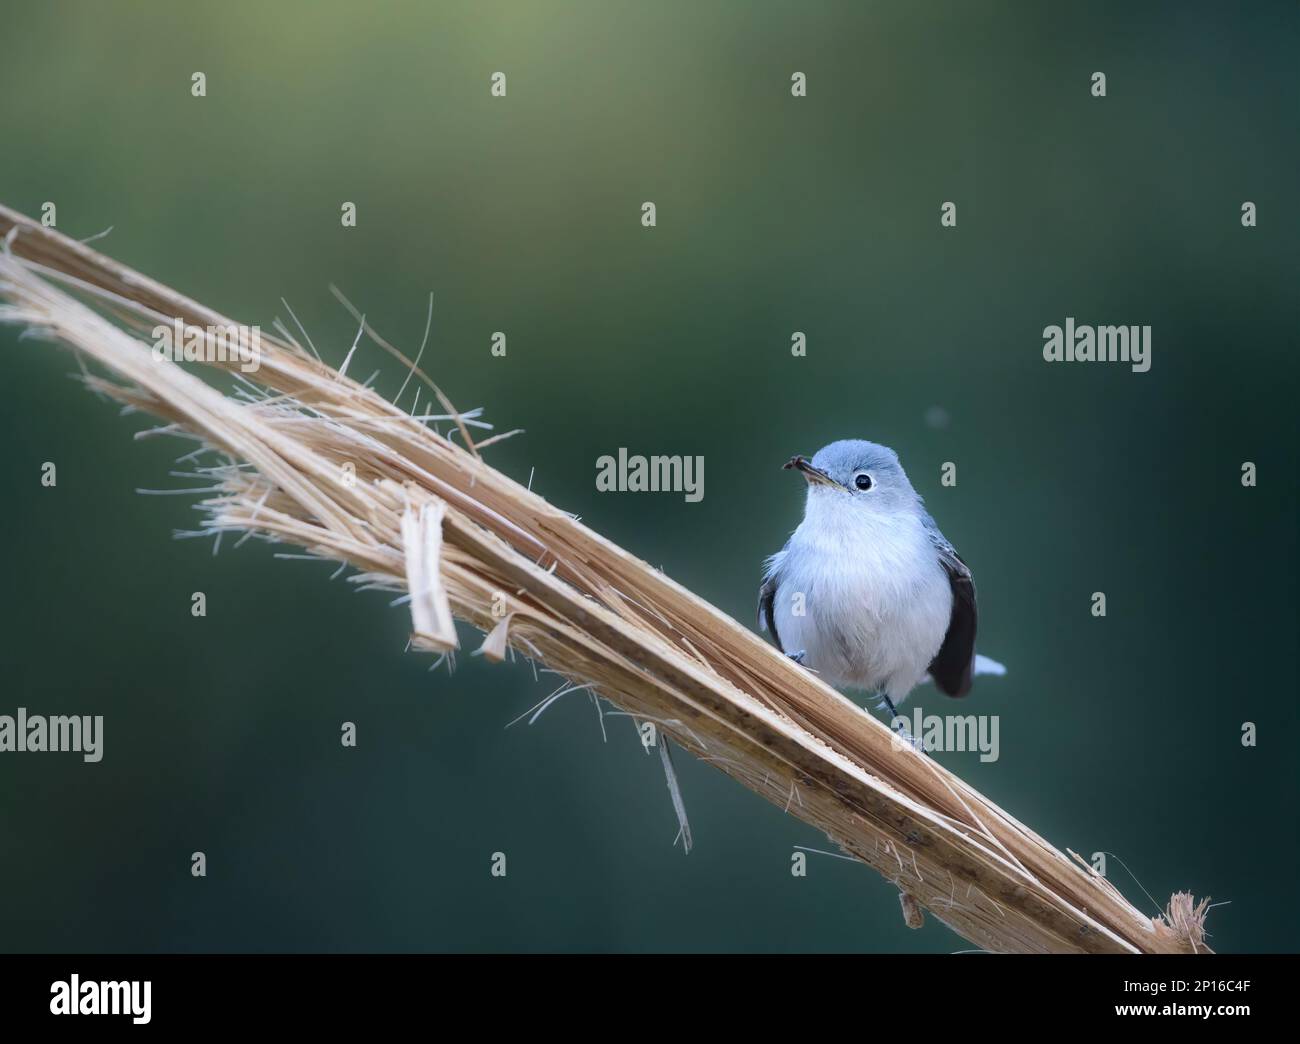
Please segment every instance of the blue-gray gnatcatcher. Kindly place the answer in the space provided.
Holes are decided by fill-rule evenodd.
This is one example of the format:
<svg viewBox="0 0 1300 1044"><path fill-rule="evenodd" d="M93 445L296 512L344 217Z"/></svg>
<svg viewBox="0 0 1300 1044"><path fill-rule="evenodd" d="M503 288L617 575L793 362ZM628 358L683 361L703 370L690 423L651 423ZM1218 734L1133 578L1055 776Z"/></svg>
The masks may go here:
<svg viewBox="0 0 1300 1044"><path fill-rule="evenodd" d="M945 694L962 697L970 691L975 673L1005 673L1000 664L974 654L977 619L975 590L970 571L925 509L893 450L863 440L842 440L824 447L810 460L795 455L784 467L800 470L808 485L804 518L782 549L768 559L759 597L759 624L770 631L778 647L832 685L876 693L895 720L898 704L928 675Z"/></svg>

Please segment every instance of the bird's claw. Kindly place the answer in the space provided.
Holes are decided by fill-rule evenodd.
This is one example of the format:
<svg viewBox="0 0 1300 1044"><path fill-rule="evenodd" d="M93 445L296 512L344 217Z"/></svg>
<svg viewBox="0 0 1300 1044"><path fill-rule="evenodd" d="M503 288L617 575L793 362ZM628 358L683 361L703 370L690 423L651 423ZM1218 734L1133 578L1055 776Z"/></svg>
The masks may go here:
<svg viewBox="0 0 1300 1044"><path fill-rule="evenodd" d="M897 749L907 746L919 753L926 753L924 742L921 738L914 736L903 721L892 727L895 735L895 743L899 745Z"/></svg>

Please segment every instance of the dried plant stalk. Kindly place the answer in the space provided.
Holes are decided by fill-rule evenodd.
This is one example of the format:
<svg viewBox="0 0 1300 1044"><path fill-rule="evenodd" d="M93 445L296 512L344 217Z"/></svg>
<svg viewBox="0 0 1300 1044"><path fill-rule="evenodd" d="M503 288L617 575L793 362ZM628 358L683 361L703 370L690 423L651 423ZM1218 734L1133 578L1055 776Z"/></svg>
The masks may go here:
<svg viewBox="0 0 1300 1044"><path fill-rule="evenodd" d="M466 445L458 445L376 393L325 364L291 337L262 338L261 368L243 380L254 393L228 397L179 364L156 360L144 333L158 323L229 328L233 321L48 228L0 206L0 234L8 237L0 263L0 316L71 347L108 376L86 376L89 386L168 421L166 430L196 436L228 461L211 469L215 494L204 502L211 530L256 533L353 566L357 581L409 594L415 647L446 651L457 643L447 610L487 633L481 652L494 661L517 649L616 705L825 834L899 887L910 924L920 923L918 904L983 950L1018 952L1204 952L1203 908L1177 896L1168 916L1152 919L1131 906L1111 883L1059 851L925 755L896 744L889 729L713 606L483 462L466 423L432 381L370 329L368 333L427 383ZM212 364L234 372L238 362Z"/></svg>

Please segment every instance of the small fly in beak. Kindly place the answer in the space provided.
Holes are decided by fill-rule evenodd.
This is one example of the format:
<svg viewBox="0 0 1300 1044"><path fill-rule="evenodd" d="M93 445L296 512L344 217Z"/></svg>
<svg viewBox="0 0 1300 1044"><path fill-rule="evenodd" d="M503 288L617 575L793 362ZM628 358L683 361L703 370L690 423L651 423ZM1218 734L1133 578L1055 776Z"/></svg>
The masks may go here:
<svg viewBox="0 0 1300 1044"><path fill-rule="evenodd" d="M801 472L810 486L819 485L824 485L837 489L842 489L841 484L830 477L827 473L816 467L808 460L799 454L789 460L783 467L787 469L795 469Z"/></svg>

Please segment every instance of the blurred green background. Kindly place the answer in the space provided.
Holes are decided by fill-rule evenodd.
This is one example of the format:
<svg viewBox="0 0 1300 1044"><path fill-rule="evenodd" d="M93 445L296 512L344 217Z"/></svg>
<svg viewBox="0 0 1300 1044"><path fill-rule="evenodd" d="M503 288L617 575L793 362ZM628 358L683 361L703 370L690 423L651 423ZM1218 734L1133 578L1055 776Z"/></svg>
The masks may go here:
<svg viewBox="0 0 1300 1044"><path fill-rule="evenodd" d="M492 462L668 573L744 621L751 621L761 562L799 521L803 492L780 463L838 437L864 436L891 445L977 577L983 650L1011 666L958 706L921 693L921 707L1000 715L1002 758L938 757L1059 847L1116 853L1161 903L1177 888L1215 897L1211 943L1224 951L1297 948L1296 430L1298 8L1294 5L996 4L582 3L561 4L5 3L0 71L0 201L32 215L54 200L60 229L80 238L114 227L98 248L227 313L268 329L286 297L336 366L355 330L326 287L338 283L389 339L414 350L432 289L436 308L426 366L458 405L528 433L488 451ZM611 719L607 744L585 694L565 696L534 725L504 726L552 690L523 664L493 667L464 655L453 678L404 650L409 617L380 594L356 594L324 564L275 560L266 545L171 540L197 518L186 497L138 497L135 488L193 485L166 475L185 445L131 439L144 426L77 388L71 356L5 329L1 539L6 548L1 712L105 714L105 757L0 755L0 948L7 950L952 951L970 946L937 923L906 930L891 886L853 863L812 855L807 879L790 876L791 846L831 847L819 834L699 762L676 759L697 848L684 857L658 759L645 756L627 719ZM1044 364L1041 328L1065 320L1153 325L1153 368ZM595 492L595 460L618 450L705 455L705 499ZM404 373L368 346L354 367L392 395ZM1154 904L1112 859L1109 876L1144 910ZM343 720L359 724L359 749L339 746ZM202 849L210 876L191 879L189 853ZM1239 485L1244 460L1258 463L1258 489ZM958 203L958 228L939 228L945 200ZM342 201L358 204L358 228L340 227ZM792 331L808 334L808 358L790 357ZM41 462L57 462L58 487L40 487ZM507 73L508 97L490 98L489 75ZM1259 227L1240 226L1242 201L1258 204ZM658 227L640 227L642 201L658 204ZM1089 615L1091 592L1107 592L1107 618ZM495 330L509 334L505 360L488 354ZM957 487L939 486L941 462L958 464ZM489 876L493 851L508 854L507 878ZM807 73L808 97L790 97L792 72ZM1094 70L1108 75L1106 99L1088 93ZM1258 747L1241 746L1242 722L1258 723ZM207 98L190 96L192 72L207 74ZM210 615L191 617L190 594L202 590Z"/></svg>

